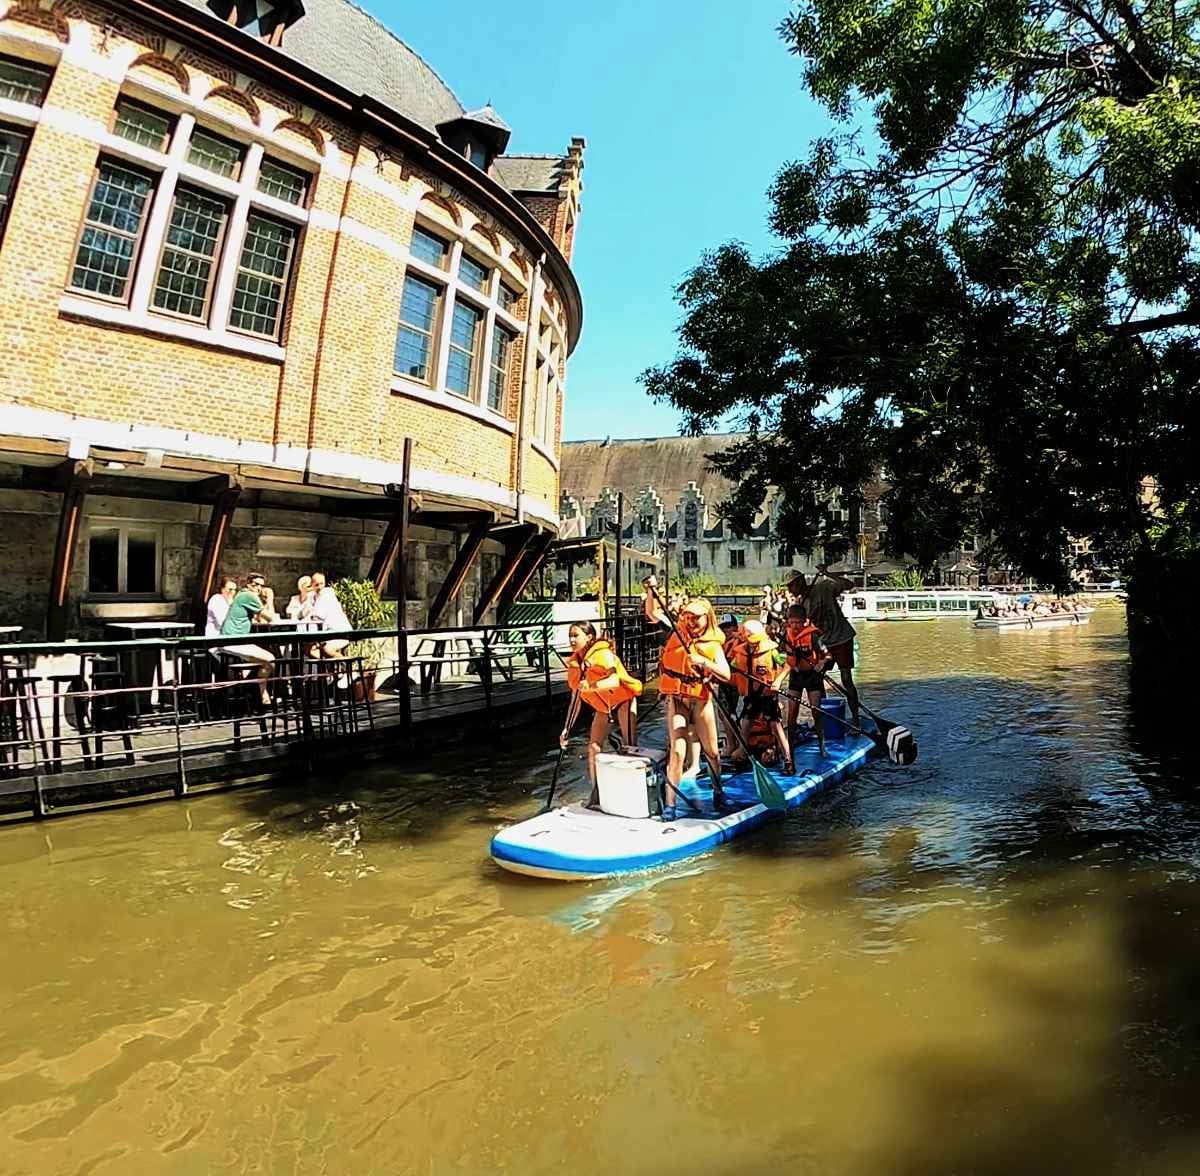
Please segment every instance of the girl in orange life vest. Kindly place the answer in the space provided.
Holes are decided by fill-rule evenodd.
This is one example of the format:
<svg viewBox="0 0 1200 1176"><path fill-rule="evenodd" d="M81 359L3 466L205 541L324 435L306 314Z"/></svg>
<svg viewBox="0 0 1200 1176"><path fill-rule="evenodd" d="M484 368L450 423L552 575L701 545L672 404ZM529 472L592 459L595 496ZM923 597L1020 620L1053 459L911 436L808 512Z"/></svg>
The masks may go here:
<svg viewBox="0 0 1200 1176"><path fill-rule="evenodd" d="M794 694L805 693L818 741L819 754L822 758L826 756L821 705L825 693L823 671L829 663L830 655L822 640L820 630L809 621L804 604L791 605L788 612L784 646L790 671L787 689ZM789 730L795 723L799 708L798 699L788 699L787 725Z"/></svg>
<svg viewBox="0 0 1200 1176"><path fill-rule="evenodd" d="M677 614L678 629L673 630L660 656L660 692L667 700L667 727L669 743L667 778L672 793L678 799L678 786L697 742L708 764L712 785L714 807L724 805L715 708L713 697L714 684L730 682L731 674L723 649L723 637L710 601L696 597ZM670 624L655 599L651 587L655 581L650 577L644 603L646 615L651 621Z"/></svg>
<svg viewBox="0 0 1200 1176"><path fill-rule="evenodd" d="M568 635L572 652L566 663L568 685L573 693L564 728L560 735L560 747L566 748L569 733L577 718L581 706L585 701L594 711L588 741L588 773L592 788L589 805L598 803L596 776L596 757L602 748L612 722L616 720L621 741L624 746L637 745L637 697L642 693L643 683L629 675L609 641L598 637L595 627L589 622L576 622L570 626Z"/></svg>
<svg viewBox="0 0 1200 1176"><path fill-rule="evenodd" d="M746 698L741 721L742 734L747 740L754 721L759 718L765 719L769 724L779 750L781 769L785 774L795 774L789 744L776 690L787 672L786 660L760 620L749 619L743 622L741 629L743 644L731 664L740 689L745 682ZM746 754L740 750L734 755L735 762L745 764Z"/></svg>

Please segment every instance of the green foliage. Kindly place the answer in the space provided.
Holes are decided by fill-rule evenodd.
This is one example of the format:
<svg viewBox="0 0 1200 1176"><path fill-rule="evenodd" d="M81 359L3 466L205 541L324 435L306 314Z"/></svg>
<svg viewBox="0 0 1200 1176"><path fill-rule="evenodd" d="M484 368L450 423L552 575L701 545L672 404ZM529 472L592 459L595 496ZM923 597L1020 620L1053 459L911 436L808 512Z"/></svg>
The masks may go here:
<svg viewBox="0 0 1200 1176"><path fill-rule="evenodd" d="M672 593L681 592L691 597L709 596L717 593L721 590L718 582L711 574L697 571L693 571L671 581L670 589Z"/></svg>
<svg viewBox="0 0 1200 1176"><path fill-rule="evenodd" d="M332 586L336 596L353 628L357 630L389 628L395 625L395 611L393 606L384 601L369 580L341 579ZM369 669L378 668L383 652L384 643L382 638L352 641L346 650L347 656L361 656L364 660L364 666Z"/></svg>
<svg viewBox="0 0 1200 1176"><path fill-rule="evenodd" d="M1105 565L1123 567L1153 558L1162 540L1140 486L1153 477L1161 506L1200 527L1200 202L1200 4L1152 0L1136 5L1098 0L938 0L800 0L779 30L787 47L801 59L808 89L836 118L870 125L839 128L782 168L770 192L778 250L758 260L736 243L707 251L677 290L684 312L677 359L643 374L647 391L681 409L688 432L709 431L731 417L743 421L750 438L712 459L736 488L721 512L746 527L772 484L783 492L778 538L796 550L841 554L812 490L834 491L853 510L883 468L889 551L928 569L968 533L985 536L994 562L1012 562L1040 582L1066 584L1069 535L1088 536Z"/></svg>
<svg viewBox="0 0 1200 1176"><path fill-rule="evenodd" d="M907 569L905 570L894 570L887 576L884 582L884 587L902 590L919 590L925 587L924 578L918 569Z"/></svg>

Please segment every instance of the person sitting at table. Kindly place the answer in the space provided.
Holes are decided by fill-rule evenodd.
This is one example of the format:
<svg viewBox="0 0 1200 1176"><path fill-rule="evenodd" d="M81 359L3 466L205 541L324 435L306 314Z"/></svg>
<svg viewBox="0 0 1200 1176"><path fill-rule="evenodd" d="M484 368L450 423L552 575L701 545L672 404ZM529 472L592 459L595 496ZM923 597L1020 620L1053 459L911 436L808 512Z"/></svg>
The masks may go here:
<svg viewBox="0 0 1200 1176"><path fill-rule="evenodd" d="M315 596L312 577L306 574L299 577L297 584L297 594L291 597L286 608L287 617L294 620L308 619L311 614Z"/></svg>
<svg viewBox="0 0 1200 1176"><path fill-rule="evenodd" d="M332 632L344 632L352 630L353 626L347 617L333 588L327 585L325 574L321 572L314 572L312 576L312 588L314 598L310 613L311 618L318 622L321 629ZM350 644L347 638L334 638L329 640L320 641L313 647L320 656L328 658L336 656Z"/></svg>
<svg viewBox="0 0 1200 1176"><path fill-rule="evenodd" d="M228 613L230 604L237 592L238 587L236 579L227 576L221 579L219 589L207 602L205 637L215 637L221 635L222 627Z"/></svg>
<svg viewBox="0 0 1200 1176"><path fill-rule="evenodd" d="M261 573L251 573L245 577L243 586L232 599L220 631L222 636L244 638L249 636L256 621L273 619L274 614L266 599L270 591ZM270 706L272 701L268 686L275 658L269 650L247 641L228 644L222 650L236 661L254 663L258 666L253 675L259 680L260 700L264 706Z"/></svg>

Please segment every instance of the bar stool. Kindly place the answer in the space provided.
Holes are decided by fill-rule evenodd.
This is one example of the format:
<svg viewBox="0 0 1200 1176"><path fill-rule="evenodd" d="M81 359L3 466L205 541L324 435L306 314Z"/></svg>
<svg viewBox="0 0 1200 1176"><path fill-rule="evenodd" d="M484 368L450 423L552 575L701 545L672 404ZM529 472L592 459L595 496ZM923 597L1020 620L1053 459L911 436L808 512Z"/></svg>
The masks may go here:
<svg viewBox="0 0 1200 1176"><path fill-rule="evenodd" d="M49 761L49 771L56 773L63 771L63 743L77 740L81 745L84 767L90 769L93 765L91 743L87 736L89 728L88 709L89 687L80 673L47 674L42 680L50 683L51 729L51 753ZM74 736L64 734L64 720L68 718L65 712L68 704L71 712L69 721L78 734Z"/></svg>
<svg viewBox="0 0 1200 1176"><path fill-rule="evenodd" d="M129 696L124 691L126 678L122 669L92 669L91 678L92 718L91 725L95 748L95 760L102 767L105 761L104 743L105 737L119 737L123 743L125 763L131 765L135 762L130 728L134 717L134 709L130 704ZM105 665L116 660L96 657L93 663Z"/></svg>
<svg viewBox="0 0 1200 1176"><path fill-rule="evenodd" d="M220 691L223 701L224 717L232 721L234 747L240 747L242 738L241 729L245 723L257 723L263 745L271 742L267 731L266 712L262 709L256 673L262 668L259 662L241 662L230 659L223 662L220 681L227 684L227 688Z"/></svg>
<svg viewBox="0 0 1200 1176"><path fill-rule="evenodd" d="M3 746L0 764L5 775L10 776L20 774L22 745L29 745L35 771L40 762L48 758L44 729L37 691L38 676L26 672L23 665L12 666L5 658L0 664L0 729Z"/></svg>

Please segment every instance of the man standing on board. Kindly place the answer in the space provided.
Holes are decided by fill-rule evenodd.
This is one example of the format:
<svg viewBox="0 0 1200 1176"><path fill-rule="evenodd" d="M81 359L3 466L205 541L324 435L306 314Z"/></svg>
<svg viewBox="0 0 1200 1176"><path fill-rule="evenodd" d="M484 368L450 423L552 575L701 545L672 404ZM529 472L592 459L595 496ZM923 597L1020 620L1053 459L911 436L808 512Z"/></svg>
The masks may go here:
<svg viewBox="0 0 1200 1176"><path fill-rule="evenodd" d="M830 656L838 668L843 689L850 706L853 725L860 726L859 696L853 680L855 630L842 611L839 595L856 587L852 581L838 575L829 573L825 565L818 565L813 582L809 583L805 575L797 571L790 575L786 586L806 607L809 619L820 631Z"/></svg>

